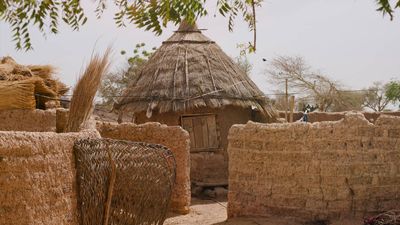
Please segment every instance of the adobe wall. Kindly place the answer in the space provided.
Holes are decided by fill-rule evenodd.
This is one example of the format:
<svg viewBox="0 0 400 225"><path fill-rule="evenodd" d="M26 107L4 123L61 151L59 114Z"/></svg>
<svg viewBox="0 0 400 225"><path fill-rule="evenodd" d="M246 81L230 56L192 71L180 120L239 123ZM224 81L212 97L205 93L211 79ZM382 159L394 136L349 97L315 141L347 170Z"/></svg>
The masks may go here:
<svg viewBox="0 0 400 225"><path fill-rule="evenodd" d="M191 164L190 176L193 183L200 184L219 184L223 185L228 183L228 155L227 153L228 139L227 139L229 130L233 124L244 124L252 119L252 112L249 108L245 108L229 106L217 109L205 108L200 108L190 111L178 113L173 112L160 114L154 112L151 118L146 117L145 113L141 113L136 116L135 123L140 124L147 122L158 122L172 126L181 126L181 120L180 122L181 115L202 114L210 113L216 115L217 131L220 142L220 148L213 152L198 152L190 154ZM261 118L258 114L257 118Z"/></svg>
<svg viewBox="0 0 400 225"><path fill-rule="evenodd" d="M245 125L235 125L230 129L228 151L230 160L229 165L228 217L253 216L263 216L273 214L282 214L296 216L309 219L322 218L330 218L342 216L359 216L374 212L395 209L399 207L400 197L400 117L381 115L373 125L361 114L346 114L343 120L333 122L270 124L249 123Z"/></svg>
<svg viewBox="0 0 400 225"><path fill-rule="evenodd" d="M41 110L37 109L35 110L0 110L0 130L5 131L22 131L35 132L56 131L56 110Z"/></svg>
<svg viewBox="0 0 400 225"><path fill-rule="evenodd" d="M148 123L140 125L136 125L131 123L121 123L123 124L97 122L97 128L103 138L107 138L143 142L161 144L165 146L171 150L175 157L177 167L176 170L176 183L172 193L171 206L172 210L176 212L185 214L189 212L189 208L191 199L190 186L190 162L189 157L190 151L190 142L188 133L180 127L176 126L170 126L162 125L159 123Z"/></svg>
<svg viewBox="0 0 400 225"><path fill-rule="evenodd" d="M79 225L79 213L77 207L77 195L75 173L75 160L73 152L73 145L76 139L91 137L95 138L100 136L97 131L89 131L77 133L67 133L59 134L51 132L16 132L0 131L0 224L5 225L29 225L33 224L42 225Z"/></svg>
<svg viewBox="0 0 400 225"><path fill-rule="evenodd" d="M312 112L308 114L308 121L312 123L316 122L329 121L337 121L344 118L345 114L349 112ZM399 116L400 116L400 111L395 111L397 112L359 112L364 115L367 120L372 121L376 121L380 115ZM303 112L294 112L293 115L293 121L297 121L301 119L303 115ZM281 118L285 118L285 112L280 111L279 113L279 117ZM289 114L288 117L289 119Z"/></svg>

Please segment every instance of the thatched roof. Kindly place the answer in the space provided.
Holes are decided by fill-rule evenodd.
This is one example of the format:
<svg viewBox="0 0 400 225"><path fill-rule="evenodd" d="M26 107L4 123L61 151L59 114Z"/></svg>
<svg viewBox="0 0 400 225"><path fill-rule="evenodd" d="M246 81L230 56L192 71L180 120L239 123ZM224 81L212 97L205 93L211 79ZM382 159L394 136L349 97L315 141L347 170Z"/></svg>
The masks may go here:
<svg viewBox="0 0 400 225"><path fill-rule="evenodd" d="M141 112L146 111L149 118L155 109L160 113L172 111L185 111L195 108L204 107L217 108L229 105L244 107L254 107L269 114L272 110L265 96L248 76L222 50L216 43L201 33L197 26L183 22L178 29L170 38L163 42L161 46L151 57L147 63L142 66L135 79L131 81L127 89L122 96L114 106L114 109L126 111Z"/></svg>

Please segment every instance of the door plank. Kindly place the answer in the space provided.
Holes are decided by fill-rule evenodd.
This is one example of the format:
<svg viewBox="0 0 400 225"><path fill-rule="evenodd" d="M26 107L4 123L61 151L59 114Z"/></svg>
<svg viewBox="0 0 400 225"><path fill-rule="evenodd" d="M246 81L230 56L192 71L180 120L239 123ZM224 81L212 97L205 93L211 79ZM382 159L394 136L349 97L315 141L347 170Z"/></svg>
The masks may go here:
<svg viewBox="0 0 400 225"><path fill-rule="evenodd" d="M218 142L217 129L216 124L215 115L209 115L211 116L207 116L208 135L209 145L209 147L214 148L218 148L219 146Z"/></svg>
<svg viewBox="0 0 400 225"><path fill-rule="evenodd" d="M190 138L190 145L191 149L194 149L195 147L195 138L194 133L192 119L194 118L190 117L182 117L182 125L185 130L188 131Z"/></svg>

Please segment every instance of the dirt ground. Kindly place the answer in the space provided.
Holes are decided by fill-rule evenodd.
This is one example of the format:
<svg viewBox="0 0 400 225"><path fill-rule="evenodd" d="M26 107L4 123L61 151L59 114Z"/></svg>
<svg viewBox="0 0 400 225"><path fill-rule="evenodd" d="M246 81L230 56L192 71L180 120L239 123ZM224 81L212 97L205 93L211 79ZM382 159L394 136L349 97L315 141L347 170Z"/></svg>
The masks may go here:
<svg viewBox="0 0 400 225"><path fill-rule="evenodd" d="M226 210L227 204L226 200L208 200L192 198L192 204L190 213L186 215L169 215L169 218L165 221L164 225L324 225L324 223L309 223L293 218L272 217L262 218L249 218L231 219L227 222L227 215ZM362 220L342 220L340 221L333 221L329 223L325 225L363 225Z"/></svg>

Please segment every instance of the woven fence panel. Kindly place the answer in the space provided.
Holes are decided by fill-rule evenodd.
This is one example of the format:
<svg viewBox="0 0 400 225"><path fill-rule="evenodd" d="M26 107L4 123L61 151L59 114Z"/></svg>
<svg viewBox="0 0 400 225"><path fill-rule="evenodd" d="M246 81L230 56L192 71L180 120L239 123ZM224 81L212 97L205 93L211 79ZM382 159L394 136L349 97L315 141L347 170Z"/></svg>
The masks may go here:
<svg viewBox="0 0 400 225"><path fill-rule="evenodd" d="M110 224L117 225L140 225L163 224L168 210L171 197L171 193L175 180L175 160L171 151L163 146L159 145L108 139L84 139L76 142L74 147L76 158L78 188L79 196L78 201L81 208L81 225L97 225L101 224L106 225Z"/></svg>

